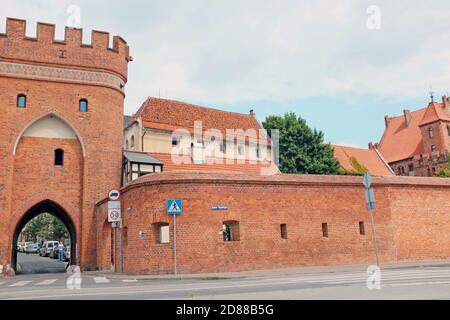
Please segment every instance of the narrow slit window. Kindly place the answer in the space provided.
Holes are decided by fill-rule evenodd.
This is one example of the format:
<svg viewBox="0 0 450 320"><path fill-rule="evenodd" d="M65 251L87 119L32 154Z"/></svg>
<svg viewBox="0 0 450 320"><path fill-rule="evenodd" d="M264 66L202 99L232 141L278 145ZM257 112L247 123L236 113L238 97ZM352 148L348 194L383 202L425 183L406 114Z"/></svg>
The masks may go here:
<svg viewBox="0 0 450 320"><path fill-rule="evenodd" d="M287 231L287 226L286 224L282 224L280 225L281 237L282 239L286 239L288 238Z"/></svg>
<svg viewBox="0 0 450 320"><path fill-rule="evenodd" d="M58 150L55 150L54 165L57 166L63 166L64 164L64 150L60 149L56 149Z"/></svg>
<svg viewBox="0 0 450 320"><path fill-rule="evenodd" d="M88 101L85 99L81 99L79 102L79 111L83 113L84 113L88 112Z"/></svg>
<svg viewBox="0 0 450 320"><path fill-rule="evenodd" d="M17 107L20 108L26 108L27 99L25 95L21 94L19 96L18 94L17 101Z"/></svg>
<svg viewBox="0 0 450 320"><path fill-rule="evenodd" d="M359 229L360 235L365 235L365 226L364 222L359 222Z"/></svg>
<svg viewBox="0 0 450 320"><path fill-rule="evenodd" d="M322 223L322 230L323 236L324 238L328 238L329 237L328 228L328 224L326 223Z"/></svg>

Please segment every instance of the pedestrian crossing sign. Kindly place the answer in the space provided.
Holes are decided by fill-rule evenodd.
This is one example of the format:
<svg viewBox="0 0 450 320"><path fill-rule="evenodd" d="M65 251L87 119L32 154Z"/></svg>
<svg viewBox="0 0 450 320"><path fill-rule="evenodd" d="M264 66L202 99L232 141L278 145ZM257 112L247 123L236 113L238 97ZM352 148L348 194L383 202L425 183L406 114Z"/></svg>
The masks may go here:
<svg viewBox="0 0 450 320"><path fill-rule="evenodd" d="M178 199L176 200L168 200L167 203L167 214L172 215L181 215L182 213L182 200Z"/></svg>

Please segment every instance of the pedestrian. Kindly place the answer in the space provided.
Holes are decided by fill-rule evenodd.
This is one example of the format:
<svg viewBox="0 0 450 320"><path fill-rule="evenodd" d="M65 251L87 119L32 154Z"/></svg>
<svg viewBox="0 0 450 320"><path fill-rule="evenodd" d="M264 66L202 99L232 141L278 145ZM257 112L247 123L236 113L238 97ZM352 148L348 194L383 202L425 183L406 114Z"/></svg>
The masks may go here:
<svg viewBox="0 0 450 320"><path fill-rule="evenodd" d="M64 260L64 245L61 240L58 245L58 257L60 262L63 262Z"/></svg>

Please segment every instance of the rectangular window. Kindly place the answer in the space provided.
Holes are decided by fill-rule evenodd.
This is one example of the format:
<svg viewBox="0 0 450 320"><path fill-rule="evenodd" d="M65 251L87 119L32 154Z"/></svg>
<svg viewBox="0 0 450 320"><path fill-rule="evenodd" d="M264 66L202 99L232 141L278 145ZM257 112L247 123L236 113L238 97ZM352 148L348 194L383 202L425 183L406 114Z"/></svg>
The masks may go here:
<svg viewBox="0 0 450 320"><path fill-rule="evenodd" d="M239 222L235 221L229 221L223 223L223 238L225 242L238 241L240 240L239 226Z"/></svg>
<svg viewBox="0 0 450 320"><path fill-rule="evenodd" d="M328 230L328 224L326 223L322 223L322 229L323 237L327 238L329 237Z"/></svg>
<svg viewBox="0 0 450 320"><path fill-rule="evenodd" d="M170 228L168 223L155 223L154 225L153 223L154 236L155 242L159 244L169 244L170 242Z"/></svg>
<svg viewBox="0 0 450 320"><path fill-rule="evenodd" d="M288 238L287 233L287 226L286 224L282 224L280 225L281 237L282 239L286 239Z"/></svg>
<svg viewBox="0 0 450 320"><path fill-rule="evenodd" d="M359 229L360 235L365 235L365 226L364 222L359 222Z"/></svg>

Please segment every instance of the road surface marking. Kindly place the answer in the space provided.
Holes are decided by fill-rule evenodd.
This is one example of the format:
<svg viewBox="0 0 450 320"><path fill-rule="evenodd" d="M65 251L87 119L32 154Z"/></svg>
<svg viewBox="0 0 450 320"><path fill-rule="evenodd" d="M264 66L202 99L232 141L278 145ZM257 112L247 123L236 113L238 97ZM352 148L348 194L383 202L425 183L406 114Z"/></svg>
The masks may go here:
<svg viewBox="0 0 450 320"><path fill-rule="evenodd" d="M33 281L20 281L18 282L17 282L13 284L9 285L9 287L15 287L24 286L31 283Z"/></svg>
<svg viewBox="0 0 450 320"><path fill-rule="evenodd" d="M48 279L36 284L36 286L39 286L50 285L56 282L59 279Z"/></svg>
<svg viewBox="0 0 450 320"><path fill-rule="evenodd" d="M122 281L122 282L129 283L134 283L138 281L137 279L125 279L123 280Z"/></svg>
<svg viewBox="0 0 450 320"><path fill-rule="evenodd" d="M95 284L96 283L108 283L111 281L105 277L94 277Z"/></svg>
<svg viewBox="0 0 450 320"><path fill-rule="evenodd" d="M384 286L396 287L407 286L415 286L430 285L449 284L450 284L450 281L436 281L434 282L425 282L407 283L398 283L383 285Z"/></svg>

